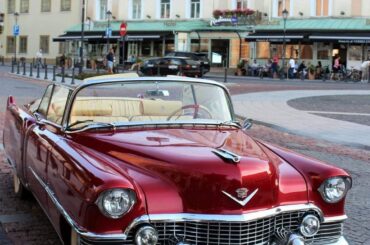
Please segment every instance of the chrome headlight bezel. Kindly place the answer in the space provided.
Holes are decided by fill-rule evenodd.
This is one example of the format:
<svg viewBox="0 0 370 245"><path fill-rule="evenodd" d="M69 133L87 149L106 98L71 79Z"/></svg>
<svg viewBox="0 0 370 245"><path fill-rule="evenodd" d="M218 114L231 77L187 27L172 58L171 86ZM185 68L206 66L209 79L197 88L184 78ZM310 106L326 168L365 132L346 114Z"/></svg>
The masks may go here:
<svg viewBox="0 0 370 245"><path fill-rule="evenodd" d="M130 189L118 188L112 188L114 189L109 189L104 191L101 193L96 201L96 204L99 208L103 215L109 218L116 219L120 218L124 215L128 213L132 208L136 202L136 195L134 191ZM125 207L122 211L113 213L109 211L106 207L107 202L109 201L108 198L120 194L122 198L126 198Z"/></svg>
<svg viewBox="0 0 370 245"><path fill-rule="evenodd" d="M351 189L352 185L352 181L350 177L338 176L334 177L332 177L325 180L320 186L318 190L320 193L324 201L328 203L337 203L341 201L346 196L347 192ZM328 194L329 188L340 188L340 184L342 189L343 189L341 194L334 198L329 195Z"/></svg>

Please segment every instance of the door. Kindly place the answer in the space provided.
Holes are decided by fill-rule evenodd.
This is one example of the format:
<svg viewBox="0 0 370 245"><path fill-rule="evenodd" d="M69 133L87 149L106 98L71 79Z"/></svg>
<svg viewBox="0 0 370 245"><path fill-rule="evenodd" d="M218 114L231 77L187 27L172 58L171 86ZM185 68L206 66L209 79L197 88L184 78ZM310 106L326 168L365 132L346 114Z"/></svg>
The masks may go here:
<svg viewBox="0 0 370 245"><path fill-rule="evenodd" d="M219 67L228 67L229 65L229 50L230 42L229 40L217 39L213 39L215 40L211 40L211 58L212 66Z"/></svg>
<svg viewBox="0 0 370 245"><path fill-rule="evenodd" d="M36 113L38 120L33 126L28 129L25 139L25 153L24 153L26 165L25 169L27 181L33 193L43 207L45 211L48 211L48 203L49 197L46 188L52 190L49 185L48 172L51 171L50 162L50 157L56 142L59 140L60 136L61 123L66 103L70 93L69 89L55 84L44 96Z"/></svg>

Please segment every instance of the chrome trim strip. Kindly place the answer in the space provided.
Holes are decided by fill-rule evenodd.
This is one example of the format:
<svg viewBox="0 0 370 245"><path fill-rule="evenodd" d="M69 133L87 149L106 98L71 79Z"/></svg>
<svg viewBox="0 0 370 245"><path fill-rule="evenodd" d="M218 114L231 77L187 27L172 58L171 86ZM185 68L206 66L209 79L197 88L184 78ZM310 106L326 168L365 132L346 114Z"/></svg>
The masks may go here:
<svg viewBox="0 0 370 245"><path fill-rule="evenodd" d="M42 187L43 187L58 210L64 217L69 224L79 235L87 238L91 240L113 240L111 239L117 240L124 241L128 238L127 237L126 235L121 233L111 234L103 234L93 233L88 231L82 227L77 224L69 215L56 198L54 193L49 187L35 172L30 166L29 168L30 170Z"/></svg>
<svg viewBox="0 0 370 245"><path fill-rule="evenodd" d="M104 234L92 233L77 224L69 215L56 198L54 192L49 187L35 172L31 167L29 167L30 171L45 190L56 207L75 231L81 236L85 237L90 240L114 240L125 241L127 238L130 231L136 226L143 223L147 223L153 221L169 221L173 222L180 221L187 221L200 222L204 221L211 222L241 222L252 221L258 219L265 218L277 215L281 213L302 210L314 210L318 212L323 223L327 223L346 220L347 216L345 215L325 218L322 212L315 204L303 204L279 206L271 209L247 213L240 215L216 215L183 213L169 214L153 214L141 216L132 221L123 233ZM332 245L348 245L348 243L341 243L333 243Z"/></svg>
<svg viewBox="0 0 370 245"><path fill-rule="evenodd" d="M327 244L325 245L349 245L349 244L346 239L342 236L341 236L338 241L333 243Z"/></svg>

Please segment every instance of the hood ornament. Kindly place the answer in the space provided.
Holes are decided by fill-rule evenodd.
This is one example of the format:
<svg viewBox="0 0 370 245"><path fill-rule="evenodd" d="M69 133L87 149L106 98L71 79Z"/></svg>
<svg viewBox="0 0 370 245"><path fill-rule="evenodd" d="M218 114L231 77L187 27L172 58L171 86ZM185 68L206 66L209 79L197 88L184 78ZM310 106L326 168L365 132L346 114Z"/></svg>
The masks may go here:
<svg viewBox="0 0 370 245"><path fill-rule="evenodd" d="M237 196L239 199L238 199L225 191L222 191L223 195L224 194L239 204L244 207L255 195L258 191L258 188L255 190L249 195L248 194L248 189L246 188L240 188L236 190ZM242 200L239 200L240 198Z"/></svg>
<svg viewBox="0 0 370 245"><path fill-rule="evenodd" d="M239 163L241 159L242 158L234 153L233 153L224 149L215 149L211 151L221 158L226 161L234 163Z"/></svg>

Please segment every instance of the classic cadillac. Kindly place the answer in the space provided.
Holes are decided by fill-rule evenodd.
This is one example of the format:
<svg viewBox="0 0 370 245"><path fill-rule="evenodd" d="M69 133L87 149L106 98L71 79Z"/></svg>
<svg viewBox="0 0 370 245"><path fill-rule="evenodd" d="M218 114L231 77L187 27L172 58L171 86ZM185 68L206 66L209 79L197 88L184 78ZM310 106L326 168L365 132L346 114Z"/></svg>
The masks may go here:
<svg viewBox="0 0 370 245"><path fill-rule="evenodd" d="M343 170L248 136L249 120L241 124L236 120L228 90L222 84L212 81L179 77L139 77L132 75L99 77L88 79L76 87L63 84L52 84L47 87L42 98L24 106L17 106L13 96L8 97L4 131L4 142L7 158L14 170L14 192L22 198L28 193L32 193L42 207L64 244L204 245L248 244L254 245L348 244L343 236L343 223L346 218L344 210L346 193L351 187L351 177Z"/></svg>

